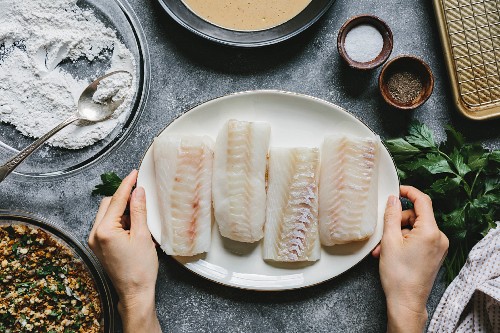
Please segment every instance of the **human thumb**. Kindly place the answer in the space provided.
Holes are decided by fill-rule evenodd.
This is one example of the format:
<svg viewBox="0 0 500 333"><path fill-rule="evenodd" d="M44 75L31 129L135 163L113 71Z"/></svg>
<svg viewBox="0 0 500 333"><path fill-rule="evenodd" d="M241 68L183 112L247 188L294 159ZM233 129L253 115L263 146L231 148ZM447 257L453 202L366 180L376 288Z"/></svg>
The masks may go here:
<svg viewBox="0 0 500 333"><path fill-rule="evenodd" d="M401 236L401 230L402 210L400 201L398 197L391 195L388 199L384 216L384 229L383 240L392 239L398 236Z"/></svg>
<svg viewBox="0 0 500 333"><path fill-rule="evenodd" d="M149 230L147 226L146 198L144 188L138 186L133 192L131 197L130 204L130 215L131 225L130 227L131 233L140 234L146 233L149 234Z"/></svg>

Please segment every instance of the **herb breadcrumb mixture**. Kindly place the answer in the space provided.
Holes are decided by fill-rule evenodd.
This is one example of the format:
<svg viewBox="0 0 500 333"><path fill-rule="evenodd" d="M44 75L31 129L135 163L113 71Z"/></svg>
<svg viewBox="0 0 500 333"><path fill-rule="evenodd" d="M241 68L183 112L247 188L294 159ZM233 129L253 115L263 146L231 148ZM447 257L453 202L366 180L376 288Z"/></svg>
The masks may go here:
<svg viewBox="0 0 500 333"><path fill-rule="evenodd" d="M23 225L5 225L0 227L0 332L102 332L102 315L100 299L93 280L85 266L79 259L75 258L71 250L57 241L43 230Z"/></svg>

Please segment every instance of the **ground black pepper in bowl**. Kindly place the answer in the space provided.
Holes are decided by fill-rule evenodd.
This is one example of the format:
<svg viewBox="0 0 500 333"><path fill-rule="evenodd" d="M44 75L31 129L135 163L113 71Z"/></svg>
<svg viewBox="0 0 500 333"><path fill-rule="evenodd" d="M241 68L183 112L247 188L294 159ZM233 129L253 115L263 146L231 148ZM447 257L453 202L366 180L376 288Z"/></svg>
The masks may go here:
<svg viewBox="0 0 500 333"><path fill-rule="evenodd" d="M379 86L382 96L387 103L398 109L411 110L423 104L429 98L432 93L434 84L434 80L432 72L427 64L419 58L412 56L403 55L395 58L388 62L382 69L379 78Z"/></svg>
<svg viewBox="0 0 500 333"><path fill-rule="evenodd" d="M388 80L388 84L389 92L394 99L399 102L405 104L411 102L418 97L423 88L423 86L418 76L410 72L400 72L392 74Z"/></svg>

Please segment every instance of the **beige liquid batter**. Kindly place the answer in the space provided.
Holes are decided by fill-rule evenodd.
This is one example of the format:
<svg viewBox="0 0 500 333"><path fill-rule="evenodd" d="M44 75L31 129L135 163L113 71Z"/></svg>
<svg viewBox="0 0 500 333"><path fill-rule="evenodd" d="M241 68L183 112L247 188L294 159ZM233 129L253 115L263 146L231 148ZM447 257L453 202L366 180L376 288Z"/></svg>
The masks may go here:
<svg viewBox="0 0 500 333"><path fill-rule="evenodd" d="M241 31L255 31L268 29L279 25L288 21L297 15L308 6L311 0L182 0L189 9L198 16L207 21L213 24L227 29Z"/></svg>

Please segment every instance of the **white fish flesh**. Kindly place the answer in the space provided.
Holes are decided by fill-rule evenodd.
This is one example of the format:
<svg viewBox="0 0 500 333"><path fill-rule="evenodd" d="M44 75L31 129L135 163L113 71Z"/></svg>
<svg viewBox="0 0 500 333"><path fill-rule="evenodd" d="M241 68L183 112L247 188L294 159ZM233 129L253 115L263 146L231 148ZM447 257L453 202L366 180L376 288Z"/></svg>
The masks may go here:
<svg viewBox="0 0 500 333"><path fill-rule="evenodd" d="M162 220L161 237L161 247L168 255L189 256L209 251L211 239L211 188L213 161L213 140L205 136L161 136L156 138L153 145L154 153L155 170L158 198Z"/></svg>
<svg viewBox="0 0 500 333"><path fill-rule="evenodd" d="M377 221L378 191L378 166L380 143L379 138L367 138L331 136L325 138L321 153L321 166L319 186L319 219L321 244L328 246L363 240L369 238L374 232Z"/></svg>
<svg viewBox="0 0 500 333"><path fill-rule="evenodd" d="M263 258L267 260L286 262L309 261L316 261L320 259L320 243L318 231L318 190L319 168L319 148L271 148L269 160L267 204Z"/></svg>
<svg viewBox="0 0 500 333"><path fill-rule="evenodd" d="M260 240L263 236L263 228L265 220L266 198L266 191L265 184L267 160L271 129L269 123L229 120L219 132L215 146L213 183L213 201L215 218L222 236L240 242L252 243Z"/></svg>

